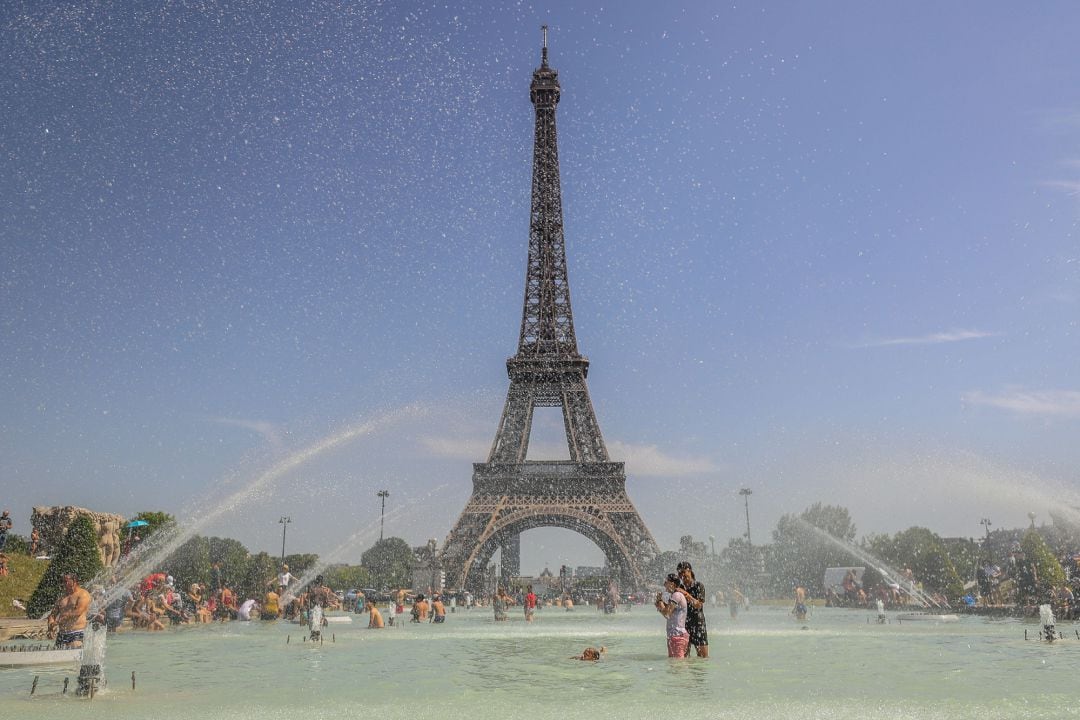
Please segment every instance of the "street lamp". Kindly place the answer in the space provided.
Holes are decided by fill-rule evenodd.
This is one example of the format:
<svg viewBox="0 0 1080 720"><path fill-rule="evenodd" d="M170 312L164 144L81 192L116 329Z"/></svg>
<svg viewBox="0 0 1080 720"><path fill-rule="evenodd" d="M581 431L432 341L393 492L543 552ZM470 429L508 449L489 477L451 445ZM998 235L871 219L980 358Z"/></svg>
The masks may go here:
<svg viewBox="0 0 1080 720"><path fill-rule="evenodd" d="M289 516L280 516L279 522L282 526L282 540L281 563L284 566L285 552L285 542L287 525L292 521Z"/></svg>
<svg viewBox="0 0 1080 720"><path fill-rule="evenodd" d="M985 527L985 532L987 541L989 540L990 534L990 528L992 524L990 519L985 517L980 520L980 524Z"/></svg>
<svg viewBox="0 0 1080 720"><path fill-rule="evenodd" d="M1033 531L1035 528L1035 523L1036 513L1032 511L1028 513L1028 517L1030 521L1030 527Z"/></svg>
<svg viewBox="0 0 1080 720"><path fill-rule="evenodd" d="M385 510L385 506L386 498L391 494L386 490L379 490L377 495L381 500L380 529L380 541L383 541L383 530Z"/></svg>
<svg viewBox="0 0 1080 720"><path fill-rule="evenodd" d="M752 546L750 527L750 519L748 505L748 500L753 491L748 488L743 488L739 490L739 495L744 497L744 501L746 518L746 535L748 546Z"/></svg>

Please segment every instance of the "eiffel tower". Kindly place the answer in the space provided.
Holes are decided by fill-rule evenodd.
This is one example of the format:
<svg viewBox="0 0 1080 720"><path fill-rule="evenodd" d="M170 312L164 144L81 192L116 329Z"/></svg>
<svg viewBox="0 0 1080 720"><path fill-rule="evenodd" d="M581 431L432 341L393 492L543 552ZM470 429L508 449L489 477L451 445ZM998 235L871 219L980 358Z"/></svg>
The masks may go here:
<svg viewBox="0 0 1080 720"><path fill-rule="evenodd" d="M520 574L520 533L539 527L567 528L591 539L604 553L609 567L623 588L643 588L646 564L660 551L626 492L624 463L610 461L586 384L589 360L579 353L574 329L567 274L555 116L560 93L557 71L548 65L547 29L545 25L541 65L533 74L529 95L536 110L529 241L524 303L517 354L506 361L510 384L504 410L486 463L474 463L472 496L445 542L439 558L451 587L482 590L485 569L496 550L502 550L502 580ZM570 461L531 461L526 459L534 410L538 407L561 407Z"/></svg>

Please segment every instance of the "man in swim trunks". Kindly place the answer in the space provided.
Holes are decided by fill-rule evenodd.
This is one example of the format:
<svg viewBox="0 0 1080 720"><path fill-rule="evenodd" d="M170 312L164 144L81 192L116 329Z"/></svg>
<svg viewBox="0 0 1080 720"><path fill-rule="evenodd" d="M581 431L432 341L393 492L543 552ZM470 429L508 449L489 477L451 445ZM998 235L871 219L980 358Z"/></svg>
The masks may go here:
<svg viewBox="0 0 1080 720"><path fill-rule="evenodd" d="M48 618L48 630L56 633L55 648L81 648L87 620L87 614L91 601L91 596L86 590L80 587L77 575L69 573L63 576L64 594L56 603Z"/></svg>

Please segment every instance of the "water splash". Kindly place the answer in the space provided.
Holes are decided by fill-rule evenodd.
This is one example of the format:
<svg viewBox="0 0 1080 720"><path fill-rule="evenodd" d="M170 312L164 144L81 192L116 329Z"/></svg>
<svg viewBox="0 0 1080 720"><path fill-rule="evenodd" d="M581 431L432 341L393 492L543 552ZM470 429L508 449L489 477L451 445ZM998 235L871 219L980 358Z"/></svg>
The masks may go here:
<svg viewBox="0 0 1080 720"><path fill-rule="evenodd" d="M898 585L924 607L948 607L923 592L913 583L904 581L903 574L862 548L833 535L800 517L795 517L796 522L822 539L847 552L861 561L875 568L886 581L890 581Z"/></svg>
<svg viewBox="0 0 1080 720"><path fill-rule="evenodd" d="M341 560L357 547L372 542L377 534L376 530L381 525L381 520L375 520L355 532L334 549L324 555L320 554L318 561L304 572L295 582L295 587L302 588L311 583L326 567ZM411 508L428 501L436 494L450 485L445 483L434 488L425 495L399 505L392 510L386 513L386 517L391 520L406 513ZM282 600L286 602L292 597L292 593L287 591Z"/></svg>
<svg viewBox="0 0 1080 720"><path fill-rule="evenodd" d="M135 580L151 573L167 558L204 528L228 514L233 513L264 491L269 485L317 456L356 438L370 434L403 419L427 414L427 409L418 405L411 405L393 410L361 423L356 424L320 440L285 457L236 492L204 511L187 520L155 533L137 553L132 553L127 562L107 569L94 580L102 584L107 577L116 577L115 582L110 582L105 592L105 605L120 598L124 592Z"/></svg>

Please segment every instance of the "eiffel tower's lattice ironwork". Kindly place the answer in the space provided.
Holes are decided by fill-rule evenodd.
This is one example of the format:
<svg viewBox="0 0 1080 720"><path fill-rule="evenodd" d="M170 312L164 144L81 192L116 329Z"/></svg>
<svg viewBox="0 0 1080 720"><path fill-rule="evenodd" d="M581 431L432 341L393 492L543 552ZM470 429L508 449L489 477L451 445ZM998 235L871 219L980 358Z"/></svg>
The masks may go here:
<svg viewBox="0 0 1080 720"><path fill-rule="evenodd" d="M645 565L660 551L626 492L624 464L610 460L587 388L588 359L579 353L574 329L566 262L556 128L556 107L561 95L557 71L548 65L547 30L545 26L541 66L534 71L529 94L536 111L529 240L524 303L517 354L506 361L510 385L504 409L487 462L474 464L472 495L439 555L451 587L478 588L491 557L501 548L503 577L520 574L520 533L540 527L562 527L576 532L597 543L623 587L641 588L645 582ZM561 407L570 461L530 461L526 459L533 416L536 407Z"/></svg>

